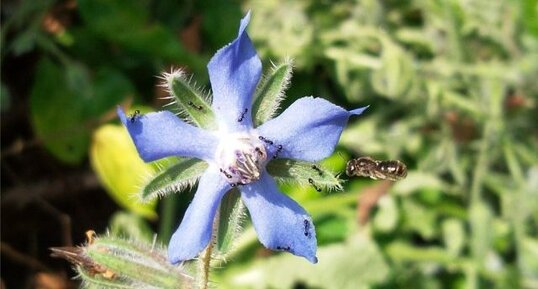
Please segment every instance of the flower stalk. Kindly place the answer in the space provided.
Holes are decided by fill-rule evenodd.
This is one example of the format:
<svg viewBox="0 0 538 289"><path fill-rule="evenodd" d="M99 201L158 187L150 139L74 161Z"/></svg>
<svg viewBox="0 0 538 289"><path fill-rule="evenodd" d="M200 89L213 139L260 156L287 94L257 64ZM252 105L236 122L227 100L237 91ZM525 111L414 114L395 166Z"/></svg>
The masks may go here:
<svg viewBox="0 0 538 289"><path fill-rule="evenodd" d="M219 219L219 214L216 215L213 225L212 234L212 240L207 246L201 253L199 257L199 263L198 278L199 282L198 287L200 289L207 289L209 282L209 275L214 246L216 241Z"/></svg>

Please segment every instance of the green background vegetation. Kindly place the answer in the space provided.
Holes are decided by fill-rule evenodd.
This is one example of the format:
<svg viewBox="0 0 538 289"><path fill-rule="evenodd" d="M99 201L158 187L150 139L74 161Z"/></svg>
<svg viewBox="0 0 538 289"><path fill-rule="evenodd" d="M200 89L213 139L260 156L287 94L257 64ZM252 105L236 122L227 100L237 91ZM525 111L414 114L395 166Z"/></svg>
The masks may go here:
<svg viewBox="0 0 538 289"><path fill-rule="evenodd" d="M394 183L355 178L346 180L343 191L317 193L314 188L282 183L282 190L304 205L314 218L319 242L319 264L312 265L299 258L263 250L247 220L245 231L238 237L233 255L223 267L214 269L212 278L220 288L451 288L538 288L538 4L536 0L482 0L232 1L179 1L83 0L75 1L3 1L2 6L2 78L1 95L3 124L22 105L33 132L21 139L38 139L37 145L53 157L49 160L67 170L95 170L110 195L122 208L115 216L105 215L112 233L151 241L154 231L164 243L178 223L192 193L173 194L157 204L133 205L129 184L137 184L157 167L137 163L136 152L122 146L130 141L126 134L114 129L116 104L136 105L143 111L162 109L164 92L156 88L159 80L155 76L174 67L185 67L199 84L209 88L205 65L215 51L235 38L240 18L250 9L253 19L248 31L266 68L291 56L296 66L283 108L301 96L320 96L349 109L371 105L363 115L353 119L343 134L336 154L322 163L340 173L349 158L366 155L381 159L400 159L409 166L407 179ZM18 155L9 154L19 135L2 125L2 170ZM2 176L2 186L8 190L17 184ZM48 263L42 252L34 255ZM76 216L72 216L72 226L78 226ZM2 228L9 221L2 217Z"/></svg>

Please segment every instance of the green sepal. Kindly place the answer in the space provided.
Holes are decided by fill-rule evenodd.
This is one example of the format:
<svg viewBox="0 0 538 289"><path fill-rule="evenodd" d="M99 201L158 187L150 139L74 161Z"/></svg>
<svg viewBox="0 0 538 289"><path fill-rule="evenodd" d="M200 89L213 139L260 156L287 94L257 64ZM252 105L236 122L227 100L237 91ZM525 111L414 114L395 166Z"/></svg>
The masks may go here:
<svg viewBox="0 0 538 289"><path fill-rule="evenodd" d="M192 288L193 278L183 271L181 267L176 267L169 263L164 252L163 248L157 248L153 245L138 243L133 241L120 239L111 237L104 237L91 240L86 246L82 248L81 260L85 260L76 267L84 284L91 285L97 285L102 288Z"/></svg>
<svg viewBox="0 0 538 289"><path fill-rule="evenodd" d="M288 159L277 159L268 163L267 168L268 172L278 181L283 182L289 182L296 183L300 185L310 185L317 189L325 188L329 190L342 190L341 180L331 171L322 165L313 163Z"/></svg>
<svg viewBox="0 0 538 289"><path fill-rule="evenodd" d="M209 96L204 97L202 92L192 84L191 79L187 77L183 71L179 70L176 70L169 73L164 73L162 77L164 80L163 86L167 89L170 94L169 98L172 102L168 105L178 110L178 112L199 127L212 130L217 129L217 124L215 120L214 114L210 105Z"/></svg>
<svg viewBox="0 0 538 289"><path fill-rule="evenodd" d="M274 65L270 74L265 77L261 84L257 89L255 95L255 100L253 105L254 125L258 126L272 118L279 107L280 103L284 97L284 93L289 85L292 72L292 60L288 60L283 63L278 65Z"/></svg>
<svg viewBox="0 0 538 289"><path fill-rule="evenodd" d="M207 163L203 161L195 159L179 159L178 162L164 169L159 173L158 173L142 188L139 194L141 201L146 202L156 198L164 196L168 194L183 190L187 187L192 186L208 167Z"/></svg>
<svg viewBox="0 0 538 289"><path fill-rule="evenodd" d="M239 235L243 228L242 224L245 216L245 207L240 198L240 193L237 189L233 189L224 196L221 202L219 212L217 223L216 245L215 258L217 260L224 260L233 248L234 241Z"/></svg>

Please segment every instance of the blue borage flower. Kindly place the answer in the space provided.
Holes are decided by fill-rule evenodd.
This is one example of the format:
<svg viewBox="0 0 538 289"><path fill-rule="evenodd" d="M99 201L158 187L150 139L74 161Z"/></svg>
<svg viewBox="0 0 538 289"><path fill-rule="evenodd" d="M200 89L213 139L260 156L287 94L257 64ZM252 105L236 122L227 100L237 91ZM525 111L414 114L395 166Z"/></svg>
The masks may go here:
<svg viewBox="0 0 538 289"><path fill-rule="evenodd" d="M262 68L261 62L246 31L250 18L250 11L241 21L238 36L233 42L218 51L207 65L213 94L212 108L218 125L218 130L210 131L199 128L185 122L169 111L150 113L133 118L128 116L118 107L118 115L128 130L142 159L147 162L170 156L179 156L197 158L207 162L209 166L200 179L197 191L179 227L170 240L168 252L170 262L175 263L194 258L207 246L211 238L213 221L223 195L234 187L239 189L242 200L248 209L260 241L266 247L273 250L286 251L305 258L313 263L317 262L316 253L317 245L314 225L310 216L299 204L280 192L273 178L266 171L266 165L272 158L284 158L315 162L328 157L332 152L350 115L360 115L367 107L348 111L321 98L305 97L299 99L277 117L255 128L251 117L252 97L260 79Z"/></svg>

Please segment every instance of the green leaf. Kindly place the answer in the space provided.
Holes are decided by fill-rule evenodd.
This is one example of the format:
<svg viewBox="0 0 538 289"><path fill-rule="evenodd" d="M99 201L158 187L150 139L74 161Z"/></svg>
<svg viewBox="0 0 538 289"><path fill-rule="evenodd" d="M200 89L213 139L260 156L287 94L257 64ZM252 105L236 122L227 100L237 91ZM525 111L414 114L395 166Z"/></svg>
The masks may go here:
<svg viewBox="0 0 538 289"><path fill-rule="evenodd" d="M284 94L289 85L292 72L292 67L293 65L291 60L290 60L278 65L274 65L269 75L262 81L262 85L257 88L255 96L255 100L253 106L254 123L255 127L260 125L272 118L275 114L279 107L279 105L285 95Z"/></svg>
<svg viewBox="0 0 538 289"><path fill-rule="evenodd" d="M44 57L38 66L30 100L32 120L36 133L43 142L45 146L55 157L67 163L76 164L82 161L86 155L92 126L105 112L109 111L118 103L133 91L133 87L128 79L117 70L109 68L99 68L92 79L92 74L85 65L68 61L63 67L58 65Z"/></svg>
<svg viewBox="0 0 538 289"><path fill-rule="evenodd" d="M412 64L407 55L397 46L387 41L382 41L384 44L383 52L381 56L382 64L381 68L376 70L372 75L372 84L374 89L379 93L385 96L392 98L400 96L407 92L414 77L414 71L412 68Z"/></svg>
<svg viewBox="0 0 538 289"><path fill-rule="evenodd" d="M133 33L145 24L149 16L148 1L138 1L120 0L116 1L98 0L79 0L77 3L81 15L87 22L86 24L94 30L102 34L109 36L113 36L113 34L129 33Z"/></svg>
<svg viewBox="0 0 538 289"><path fill-rule="evenodd" d="M228 254L233 248L234 242L243 228L242 224L245 216L245 207L240 198L240 194L238 190L234 189L227 193L223 198L220 205L216 247L220 256L215 257L218 259L225 259Z"/></svg>
<svg viewBox="0 0 538 289"><path fill-rule="evenodd" d="M4 18L1 29L1 38L0 43L2 43L2 59L8 53L12 53L17 56L27 53L36 47L39 38L46 33L43 29L42 25L44 16L50 11L55 3L55 0L44 0L40 1L24 0L6 6L9 11Z"/></svg>
<svg viewBox="0 0 538 289"><path fill-rule="evenodd" d="M172 62L183 63L198 72L203 65L200 57L185 50L175 34L157 22L150 22L150 14L151 8L148 1L141 1L119 0L114 1L102 0L77 0L78 10L82 18L90 30L111 42L117 44L125 50L133 52L154 58L162 58L167 61Z"/></svg>
<svg viewBox="0 0 538 289"><path fill-rule="evenodd" d="M89 141L89 132L84 125L86 104L83 97L79 94L76 87L70 86L74 83L68 80L68 75L64 74L63 68L54 63L46 58L43 58L38 65L36 71L35 79L30 98L30 109L32 122L35 132L44 145L55 157L64 162L71 164L76 164L81 162L86 155ZM83 79L84 84L81 87L89 86L88 79ZM68 72L74 71L67 69Z"/></svg>
<svg viewBox="0 0 538 289"><path fill-rule="evenodd" d="M409 195L417 192L421 189L427 188L433 190L441 190L446 187L441 179L434 174L426 172L409 172L406 178L396 183L392 190L395 193L401 195Z"/></svg>
<svg viewBox="0 0 538 289"><path fill-rule="evenodd" d="M114 109L120 102L133 94L135 90L133 85L129 79L122 73L120 71L110 67L100 67L95 73L94 82L93 80L92 87L93 93L88 101L92 105L88 105L87 112L90 117L100 117L103 113Z"/></svg>
<svg viewBox="0 0 538 289"><path fill-rule="evenodd" d="M330 190L341 190L342 188L340 179L332 172L323 166L319 164L288 159L277 159L268 163L267 168L268 172L278 181L296 183L305 186L310 185L320 192L323 187Z"/></svg>
<svg viewBox="0 0 538 289"><path fill-rule="evenodd" d="M163 86L166 87L170 94L169 98L172 102L168 106L172 105L177 109L179 113L183 115L199 127L214 130L218 128L212 109L209 102L209 97L204 97L202 92L193 85L191 83L191 79L188 78L182 70L175 70L169 73L164 73L162 77L164 80Z"/></svg>
<svg viewBox="0 0 538 289"><path fill-rule="evenodd" d="M228 270L223 281L230 288L292 288L299 283L311 288L342 289L366 289L375 284L383 282L389 276L389 268L377 246L373 241L364 236L355 236L345 243L330 245L319 248L318 253L319 263L314 265L309 263L303 259L289 254L283 254L263 260L258 261L242 269Z"/></svg>
<svg viewBox="0 0 538 289"><path fill-rule="evenodd" d="M432 246L426 247L425 246L415 247L406 243L399 241L397 241L392 243L385 248L385 251L392 260L396 262L433 262L445 265L449 265L451 266L458 265L456 258L452 256L446 251L439 247Z"/></svg>
<svg viewBox="0 0 538 289"><path fill-rule="evenodd" d="M118 204L132 212L150 218L157 218L155 210L156 202L140 203L134 196L139 188L143 183L144 179L154 174L154 170L152 166L143 162L140 158L132 141L125 128L120 125L104 125L94 132L90 152L90 160L93 168L105 188L109 194Z"/></svg>
<svg viewBox="0 0 538 289"><path fill-rule="evenodd" d="M146 202L165 195L183 190L187 187L192 186L208 167L207 163L203 161L195 159L180 159L178 162L166 168L162 171L154 176L150 181L146 183L140 191L139 196L142 201Z"/></svg>
<svg viewBox="0 0 538 289"><path fill-rule="evenodd" d="M436 219L439 213L439 212L432 210L428 210L428 208L410 198L403 199L403 206L402 211L405 215L405 225L411 230L418 232L423 238L427 240L431 240L435 238L438 229L436 225Z"/></svg>
<svg viewBox="0 0 538 289"><path fill-rule="evenodd" d="M352 222L357 222L354 214L355 210L350 208L353 212L349 218L347 215L344 216L347 208L332 208L335 210L339 210L338 215L326 215L318 219L315 219L315 225L316 235L318 246L326 244L335 243L344 241L353 229L349 224ZM320 199L321 203L324 199Z"/></svg>
<svg viewBox="0 0 538 289"><path fill-rule="evenodd" d="M291 1L286 3L286 5L280 5L266 1L258 1L249 26L249 34L256 45L256 49L262 58L284 59L292 55L296 60L298 67L309 69L313 68L315 56L319 55L321 49L324 45L319 42L319 29L320 20L317 16L324 16L324 11L315 15L310 15L306 12L315 5L302 1Z"/></svg>

